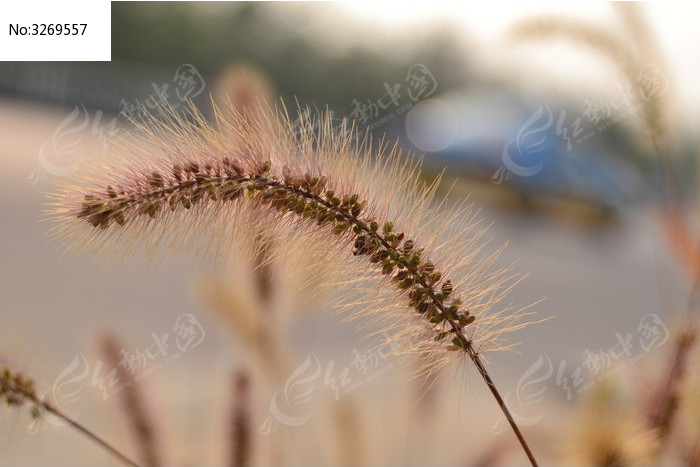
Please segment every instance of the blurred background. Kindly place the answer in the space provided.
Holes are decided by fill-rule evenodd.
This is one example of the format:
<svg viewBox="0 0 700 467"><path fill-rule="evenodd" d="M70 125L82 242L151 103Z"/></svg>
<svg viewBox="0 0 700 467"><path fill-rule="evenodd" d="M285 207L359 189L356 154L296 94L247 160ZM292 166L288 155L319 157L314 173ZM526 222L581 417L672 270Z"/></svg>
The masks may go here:
<svg viewBox="0 0 700 467"><path fill-rule="evenodd" d="M68 179L89 153L101 153L132 128L130 121L164 100L179 108L191 100L210 118L213 101L243 107L258 101L280 103L314 115L326 110L381 139L397 140L406 151L423 155L426 181L444 171L452 202L472 198L492 236L489 250L508 244L497 265L512 264L528 277L510 296L514 303L533 306L541 322L514 333L515 351L486 355L493 376L540 460L548 464L610 465L656 463L696 465L700 460L700 409L694 347L694 291L698 261L697 184L700 111L697 6L662 3L496 3L458 6L450 2L408 3L113 2L111 63L0 63L0 231L0 351L4 359L34 376L40 389L64 409L146 463L180 465L523 465L526 460L484 384L467 366L451 369L427 391L408 377L415 368L330 310L327 296L305 297L297 272L274 263L256 273L234 261L219 268L198 262L194 251L161 262L135 257L106 262L91 255L75 257L45 238L44 201L54 182ZM35 425L23 411L1 408L0 413L0 465L115 465L113 458L54 420ZM260 324L260 312L275 320L271 330ZM134 411L148 414L135 424ZM592 425L608 435L592 436Z"/></svg>

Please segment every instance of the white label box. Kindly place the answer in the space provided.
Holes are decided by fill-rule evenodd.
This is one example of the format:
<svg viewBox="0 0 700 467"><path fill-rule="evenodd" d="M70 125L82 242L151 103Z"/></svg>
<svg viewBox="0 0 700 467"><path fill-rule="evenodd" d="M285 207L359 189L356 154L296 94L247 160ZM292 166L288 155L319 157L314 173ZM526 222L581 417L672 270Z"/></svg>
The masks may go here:
<svg viewBox="0 0 700 467"><path fill-rule="evenodd" d="M0 3L0 61L111 61L111 2L107 0L20 0Z"/></svg>

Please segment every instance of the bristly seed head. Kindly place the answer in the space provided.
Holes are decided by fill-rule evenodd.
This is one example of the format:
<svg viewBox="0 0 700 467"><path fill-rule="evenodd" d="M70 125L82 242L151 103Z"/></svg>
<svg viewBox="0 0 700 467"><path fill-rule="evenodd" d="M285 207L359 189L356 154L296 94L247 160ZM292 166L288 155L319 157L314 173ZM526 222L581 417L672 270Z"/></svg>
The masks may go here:
<svg viewBox="0 0 700 467"><path fill-rule="evenodd" d="M354 256L368 256L371 264L381 263L381 273L388 275L398 270L390 279L399 290L409 290L409 301L419 314L427 312L426 302L436 310L427 316L432 325L448 321L454 332L461 332L474 319L459 319L459 305L446 306L445 300L452 292L452 282L446 279L438 289L442 274L431 262L422 260L413 240L407 240L399 247L405 235L394 231L394 222L390 220L384 222L381 235L376 220L358 218L366 202L356 193L346 194L340 199L332 189L325 192L325 199L312 190L322 180L307 173L300 177L293 177L287 167L281 171L286 174L282 181L269 175L273 167L268 159L246 175L240 175L224 161L218 165L208 162L202 171L196 162L190 161L185 164L191 175L183 175L177 163L173 169L173 179L166 181L159 172L153 171L147 178L150 191L137 191L118 198L111 185L106 188L107 197L85 195L82 209L76 216L103 230L114 222L122 227L127 221L125 215L132 218L145 215L154 219L165 204L172 210L178 209L178 199L185 210L202 201L205 195L212 201L229 202L235 200L245 187L250 193L257 193L256 199L263 205L282 200L274 206L276 210L329 224L334 235L345 235L349 230L353 233ZM463 337L460 349L465 349L468 341ZM445 329L436 329L439 335Z"/></svg>
<svg viewBox="0 0 700 467"><path fill-rule="evenodd" d="M495 273L482 280L475 275L484 270L470 253L474 240L469 219L463 220L455 214L432 214L431 193L424 188L414 165L403 164L398 154L389 156L391 162L378 162L376 154L366 151L353 140L334 140L336 133L322 125L323 139L304 132L299 139L285 140L282 122L269 115L254 128L252 123L234 119L224 125L242 125L235 139L219 135L198 115L194 124L182 119L172 128L154 119L144 125L145 145L131 145L130 151L136 151L134 164L102 171L83 179L83 186L72 186L56 197L56 215L65 223L59 229L62 235L87 224L95 229L79 232L88 240L101 242L103 238L126 239L126 235L109 236L111 232L154 229L157 224L177 226L191 218L193 232L198 232L203 219L209 216L255 212L263 216L266 222L273 219L300 226L317 236L307 245L311 248L335 248L327 245L346 245L357 259L364 257L363 269L384 277L422 324L420 333L427 329L442 348L467 351L474 338L475 326L468 334L465 328L477 320L488 344L501 332L489 329L493 324L506 322L503 316L495 315L492 322L482 319L485 311L502 298L507 280ZM455 225L447 241L431 236L438 226ZM246 220L239 223L231 219L236 231L243 231L250 222ZM391 187L391 180L408 180L399 187ZM165 232L152 230L157 244ZM459 345L446 338L445 331L458 341ZM461 217L468 208L458 207Z"/></svg>

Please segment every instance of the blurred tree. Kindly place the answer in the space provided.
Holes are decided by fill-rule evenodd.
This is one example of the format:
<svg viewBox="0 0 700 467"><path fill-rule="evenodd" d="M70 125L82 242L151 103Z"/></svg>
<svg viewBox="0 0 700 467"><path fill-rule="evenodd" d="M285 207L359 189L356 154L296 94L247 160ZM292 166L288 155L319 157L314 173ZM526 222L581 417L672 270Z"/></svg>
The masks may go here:
<svg viewBox="0 0 700 467"><path fill-rule="evenodd" d="M252 63L266 72L283 97L295 96L328 105L339 112L349 112L352 99L376 99L384 93L383 82L402 82L409 66L414 63L424 63L437 78L442 91L468 81L467 52L459 47L455 31L446 29L428 34L414 34L396 37L377 31L376 48L351 43L344 51L336 53L323 47L328 38L308 36L309 25L289 20L287 13L294 12L293 19L301 18L313 21L310 8L301 4L283 5L278 3L140 2L115 2L112 6L112 58L174 68L183 63L193 63L203 75L215 75L231 63L242 62ZM316 4L315 9L330 7Z"/></svg>

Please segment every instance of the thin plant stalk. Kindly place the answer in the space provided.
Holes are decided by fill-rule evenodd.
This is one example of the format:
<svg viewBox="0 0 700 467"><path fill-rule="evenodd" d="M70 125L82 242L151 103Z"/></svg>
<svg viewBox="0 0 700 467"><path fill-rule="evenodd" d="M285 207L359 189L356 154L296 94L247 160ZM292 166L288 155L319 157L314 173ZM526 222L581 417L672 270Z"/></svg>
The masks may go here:
<svg viewBox="0 0 700 467"><path fill-rule="evenodd" d="M648 415L648 426L658 429L659 438L662 443L666 440L673 424L681 396L682 387L687 378L687 361L697 336L696 330L693 325L681 331L677 337L671 364L663 384L654 400L653 405Z"/></svg>
<svg viewBox="0 0 700 467"><path fill-rule="evenodd" d="M478 370L508 421L520 444L527 456L532 466L537 466L538 464L529 446L521 432L517 424L514 420L508 408L500 394L495 384L488 373L480 358L475 352L471 344L468 344L467 353Z"/></svg>
<svg viewBox="0 0 700 467"><path fill-rule="evenodd" d="M245 467L251 465L252 439L250 404L250 383L248 373L244 370L240 370L235 374L234 389L234 394L230 430L230 456L228 465L232 467Z"/></svg>
<svg viewBox="0 0 700 467"><path fill-rule="evenodd" d="M133 467L139 467L141 465L132 460L96 433L79 422L65 414L53 405L44 401L37 400L33 402L40 405L43 409L64 421L102 448L111 454L125 465Z"/></svg>
<svg viewBox="0 0 700 467"><path fill-rule="evenodd" d="M138 447L139 454L138 458L146 465L150 467L157 467L163 464L157 442L158 432L148 405L143 396L143 388L140 382L120 364L120 344L115 335L105 335L100 342L103 353L107 362L116 372L116 378L124 383L117 395L122 407L121 413L128 424L134 444Z"/></svg>
<svg viewBox="0 0 700 467"><path fill-rule="evenodd" d="M0 372L0 396L4 398L7 405L12 406L21 406L27 402L31 403L31 413L33 418L37 419L42 416L42 412L52 414L75 429L126 465L133 467L140 467L138 463L132 460L107 441L92 430L63 412L50 402L40 398L37 393L32 380L26 377L22 373L11 370L5 365Z"/></svg>

